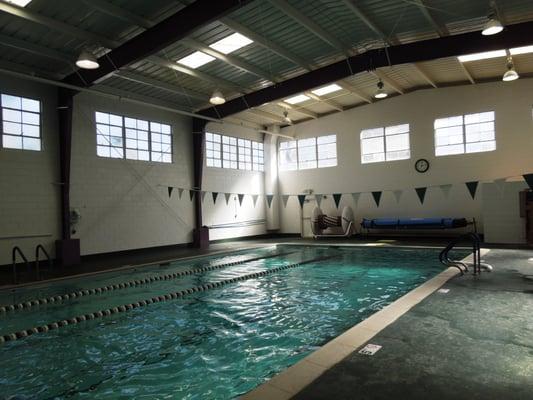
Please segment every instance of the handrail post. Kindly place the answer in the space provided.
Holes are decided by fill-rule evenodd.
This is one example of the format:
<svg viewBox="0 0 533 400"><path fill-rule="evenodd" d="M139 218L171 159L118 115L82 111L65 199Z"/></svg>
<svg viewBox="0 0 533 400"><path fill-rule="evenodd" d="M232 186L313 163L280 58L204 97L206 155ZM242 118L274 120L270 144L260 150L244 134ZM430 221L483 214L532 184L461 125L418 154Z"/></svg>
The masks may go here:
<svg viewBox="0 0 533 400"><path fill-rule="evenodd" d="M12 258L13 278L14 284L18 283L17 277L16 264L16 258L17 252L26 264L27 271L29 271L30 267L27 259L20 248L18 246L14 246L12 250Z"/></svg>
<svg viewBox="0 0 533 400"><path fill-rule="evenodd" d="M40 244L39 243L36 247L35 252L35 266L37 275L37 279L39 280L41 279L40 272L40 262L39 257L40 251L42 251L46 257L48 261L50 269L52 266L52 261L49 255L44 247Z"/></svg>

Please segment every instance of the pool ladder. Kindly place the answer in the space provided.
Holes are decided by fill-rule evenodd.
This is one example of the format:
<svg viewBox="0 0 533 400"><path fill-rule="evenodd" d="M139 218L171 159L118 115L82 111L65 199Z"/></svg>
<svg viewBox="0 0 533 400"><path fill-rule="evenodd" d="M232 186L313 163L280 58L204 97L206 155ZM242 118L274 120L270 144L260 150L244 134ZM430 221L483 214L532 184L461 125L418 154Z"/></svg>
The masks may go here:
<svg viewBox="0 0 533 400"><path fill-rule="evenodd" d="M472 232L460 236L452 241L443 249L439 255L439 261L443 264L449 267L457 267L463 276L466 271L467 273L470 266L474 267L473 274L476 275L480 274L482 268L488 271L492 271L492 266L481 262L480 245L481 241L478 234ZM473 263L469 263L457 260L450 260L449 253L455 246L462 242L466 242L471 243L473 255Z"/></svg>
<svg viewBox="0 0 533 400"><path fill-rule="evenodd" d="M18 284L17 262L17 256L18 254L26 266L27 273L30 274L30 264L27 258L24 254L22 250L18 246L14 246L12 250L12 262L13 282L14 284ZM38 281L41 279L40 268L40 262L39 257L41 252L44 254L48 262L49 268L52 268L53 262L46 250L41 244L37 244L35 251L35 261L34 263Z"/></svg>

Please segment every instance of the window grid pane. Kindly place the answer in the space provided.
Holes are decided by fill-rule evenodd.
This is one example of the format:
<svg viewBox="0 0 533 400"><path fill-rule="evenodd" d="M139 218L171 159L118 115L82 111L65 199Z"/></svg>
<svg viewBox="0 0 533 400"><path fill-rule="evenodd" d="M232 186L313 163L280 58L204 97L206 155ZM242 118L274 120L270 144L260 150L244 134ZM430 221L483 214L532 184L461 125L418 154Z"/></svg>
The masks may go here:
<svg viewBox="0 0 533 400"><path fill-rule="evenodd" d="M170 125L116 115L108 113L99 112L95 112L96 131L97 153L98 156L111 158L124 158L132 160L150 161L168 163L172 163L172 137Z"/></svg>
<svg viewBox="0 0 533 400"><path fill-rule="evenodd" d="M221 138L221 135L207 132L206 135L206 165L209 167L214 167L221 168L222 166Z"/></svg>
<svg viewBox="0 0 533 400"><path fill-rule="evenodd" d="M264 147L263 143L257 142L252 142L252 169L255 171L264 171Z"/></svg>
<svg viewBox="0 0 533 400"><path fill-rule="evenodd" d="M306 139L302 139L297 141L298 152L298 169L306 169L317 168L317 157L316 138L308 138Z"/></svg>
<svg viewBox="0 0 533 400"><path fill-rule="evenodd" d="M492 111L473 114L467 114L463 116L457 116L435 120L435 154L438 156L479 152L492 151L496 149L495 133L495 113Z"/></svg>
<svg viewBox="0 0 533 400"><path fill-rule="evenodd" d="M124 118L125 130L125 149L126 159L149 161L150 159L149 143L148 122L143 120L139 120L130 118Z"/></svg>
<svg viewBox="0 0 533 400"><path fill-rule="evenodd" d="M280 170L285 171L297 170L298 168L297 145L297 141L288 141L280 143L278 155L279 160L278 161Z"/></svg>
<svg viewBox="0 0 533 400"><path fill-rule="evenodd" d="M238 169L237 146L237 139L233 137L226 136L222 136L223 166L225 168Z"/></svg>
<svg viewBox="0 0 533 400"><path fill-rule="evenodd" d="M97 145L97 155L102 157L117 158L124 158L123 117L107 113L96 112L95 115L96 123Z"/></svg>
<svg viewBox="0 0 533 400"><path fill-rule="evenodd" d="M41 147L40 118L40 102L32 99L2 94L0 98L1 104L2 126L2 147L7 148L40 151Z"/></svg>
<svg viewBox="0 0 533 400"><path fill-rule="evenodd" d="M238 168L242 170L252 170L252 154L251 141L246 139L238 139Z"/></svg>
<svg viewBox="0 0 533 400"><path fill-rule="evenodd" d="M319 168L324 167L331 167L337 165L337 154L336 139L336 135L329 135L327 136L322 136L317 138L318 165Z"/></svg>
<svg viewBox="0 0 533 400"><path fill-rule="evenodd" d="M402 124L387 127L368 129L361 131L361 160L362 164L369 163L401 160L410 158L410 124Z"/></svg>

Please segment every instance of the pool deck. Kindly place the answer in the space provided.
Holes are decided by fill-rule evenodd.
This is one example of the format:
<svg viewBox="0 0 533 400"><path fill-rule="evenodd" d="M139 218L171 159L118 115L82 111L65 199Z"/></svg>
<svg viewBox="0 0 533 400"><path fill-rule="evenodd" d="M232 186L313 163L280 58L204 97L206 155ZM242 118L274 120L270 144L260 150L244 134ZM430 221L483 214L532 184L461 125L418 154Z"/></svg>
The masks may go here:
<svg viewBox="0 0 533 400"><path fill-rule="evenodd" d="M446 271L379 312L242 398L247 399L293 399L298 400L329 399L442 399L465 400L488 399L525 400L533 397L533 251L519 250L492 250L482 258L494 267L494 271L477 277L469 275L459 276L451 270ZM383 347L373 355L360 354L359 350L369 342ZM446 293L434 290L439 286L450 291Z"/></svg>

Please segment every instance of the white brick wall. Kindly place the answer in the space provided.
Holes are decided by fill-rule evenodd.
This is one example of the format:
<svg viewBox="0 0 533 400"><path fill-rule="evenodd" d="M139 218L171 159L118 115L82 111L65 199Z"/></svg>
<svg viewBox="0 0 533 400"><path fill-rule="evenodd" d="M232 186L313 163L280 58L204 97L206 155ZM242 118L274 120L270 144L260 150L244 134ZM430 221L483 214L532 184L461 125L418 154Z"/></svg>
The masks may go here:
<svg viewBox="0 0 533 400"><path fill-rule="evenodd" d="M42 107L41 119L42 151L38 152L0 148L0 265L11 263L11 249L17 244L30 260L34 260L34 252L37 244L43 244L52 257L54 253L54 242L60 235L59 212L60 187L56 184L59 180L58 145L56 107L56 89L47 86L28 82L9 77L0 76L0 92L41 100Z"/></svg>
<svg viewBox="0 0 533 400"><path fill-rule="evenodd" d="M191 119L177 114L80 93L75 99L75 110L73 122L72 162L71 185L71 207L79 210L81 218L75 237L80 237L82 255L149 247L187 243L192 240L193 216L193 207L187 195L178 200L177 190L169 200L166 186L177 186L190 187L192 180L192 156ZM100 111L165 123L172 125L173 143L173 163L169 164L151 162L104 158L96 156L96 135L94 119L94 113L96 109Z"/></svg>

